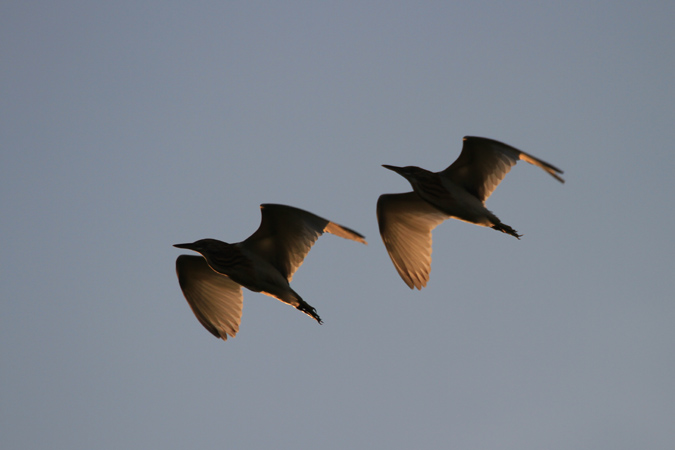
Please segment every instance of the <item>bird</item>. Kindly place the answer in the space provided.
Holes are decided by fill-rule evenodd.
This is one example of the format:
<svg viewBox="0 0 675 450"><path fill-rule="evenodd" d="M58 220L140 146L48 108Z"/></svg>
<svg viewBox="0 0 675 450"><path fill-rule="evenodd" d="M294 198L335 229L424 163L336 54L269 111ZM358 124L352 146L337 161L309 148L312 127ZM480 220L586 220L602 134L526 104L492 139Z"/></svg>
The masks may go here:
<svg viewBox="0 0 675 450"><path fill-rule="evenodd" d="M412 192L380 195L377 204L377 217L380 234L394 266L405 283L411 288L421 290L428 282L431 268L432 230L448 218L452 218L497 230L520 239L521 235L511 227L501 222L498 217L485 207L485 202L514 165L521 160L541 168L563 184L565 180L559 175L564 172L552 165L502 142L483 137L465 136L460 156L449 167L439 172L433 172L414 166L401 167L382 165L407 179L413 188Z"/></svg>
<svg viewBox="0 0 675 450"><path fill-rule="evenodd" d="M262 218L258 229L244 241L232 244L214 239L202 239L192 243L174 244L178 248L192 250L202 255L179 255L176 261L176 270L179 284L188 303L199 322L213 335L224 340L237 334L241 320L243 303L242 286L251 291L266 294L292 306L316 320L319 324L323 323L315 308L306 303L290 286L289 282L319 236L325 232L366 244L365 237L358 232L298 208L276 204L260 204Z"/></svg>

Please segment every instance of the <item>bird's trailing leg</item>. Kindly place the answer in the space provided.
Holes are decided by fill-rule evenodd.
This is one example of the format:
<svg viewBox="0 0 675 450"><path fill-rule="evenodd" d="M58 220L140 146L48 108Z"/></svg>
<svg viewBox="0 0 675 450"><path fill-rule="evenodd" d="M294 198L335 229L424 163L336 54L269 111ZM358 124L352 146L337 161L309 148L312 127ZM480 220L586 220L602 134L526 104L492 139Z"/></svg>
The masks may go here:
<svg viewBox="0 0 675 450"><path fill-rule="evenodd" d="M290 305L314 319L321 325L323 322L317 313L316 309L303 300L297 293L288 286L285 287L287 288L280 292L278 291L273 293L265 290L259 292L275 298L285 303Z"/></svg>
<svg viewBox="0 0 675 450"><path fill-rule="evenodd" d="M321 319L317 313L315 308L310 305L303 300L299 298L297 300L298 305L294 305L296 309L306 314L316 320L319 324L323 323Z"/></svg>
<svg viewBox="0 0 675 450"><path fill-rule="evenodd" d="M516 230L509 226L500 222L499 222L491 227L494 229L513 236L520 240L520 237L523 235L518 234Z"/></svg>

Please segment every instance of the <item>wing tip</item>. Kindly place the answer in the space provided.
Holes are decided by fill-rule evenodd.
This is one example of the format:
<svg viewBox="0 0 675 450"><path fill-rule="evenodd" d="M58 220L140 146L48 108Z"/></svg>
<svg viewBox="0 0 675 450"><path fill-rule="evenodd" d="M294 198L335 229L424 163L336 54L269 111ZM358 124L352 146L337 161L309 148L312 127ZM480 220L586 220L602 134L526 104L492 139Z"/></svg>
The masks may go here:
<svg viewBox="0 0 675 450"><path fill-rule="evenodd" d="M367 241L365 240L365 236L359 233L354 230L331 221L326 221L328 222L325 226L323 231L340 237L362 243L367 246Z"/></svg>

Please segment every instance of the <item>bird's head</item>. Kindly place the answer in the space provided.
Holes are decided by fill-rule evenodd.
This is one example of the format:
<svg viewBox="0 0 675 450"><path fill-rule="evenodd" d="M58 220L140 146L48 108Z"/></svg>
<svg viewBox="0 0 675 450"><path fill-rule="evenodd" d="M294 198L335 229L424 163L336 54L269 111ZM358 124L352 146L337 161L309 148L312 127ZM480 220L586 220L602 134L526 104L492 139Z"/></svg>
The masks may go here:
<svg viewBox="0 0 675 450"><path fill-rule="evenodd" d="M178 248L192 250L206 256L211 253L219 250L230 245L224 242L214 239L202 239L192 243L176 244L173 246Z"/></svg>
<svg viewBox="0 0 675 450"><path fill-rule="evenodd" d="M430 174L432 173L424 169L414 166L408 166L402 167L387 165L383 165L383 167L393 171L406 178L414 187L417 181L418 182L427 178Z"/></svg>

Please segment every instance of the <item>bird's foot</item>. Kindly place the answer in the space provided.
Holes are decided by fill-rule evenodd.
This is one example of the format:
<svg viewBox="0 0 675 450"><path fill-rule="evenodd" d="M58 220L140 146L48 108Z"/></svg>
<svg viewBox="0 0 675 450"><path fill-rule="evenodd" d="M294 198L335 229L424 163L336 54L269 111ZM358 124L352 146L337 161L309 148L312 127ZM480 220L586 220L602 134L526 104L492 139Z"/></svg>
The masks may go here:
<svg viewBox="0 0 675 450"><path fill-rule="evenodd" d="M520 240L521 234L518 234L516 230L509 226L500 222L500 223L493 225L492 228L494 229L513 236Z"/></svg>
<svg viewBox="0 0 675 450"><path fill-rule="evenodd" d="M316 311L316 309L305 302L304 302L299 305L296 308L302 312L306 314L316 320L319 324L323 324L323 322Z"/></svg>

